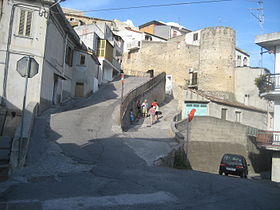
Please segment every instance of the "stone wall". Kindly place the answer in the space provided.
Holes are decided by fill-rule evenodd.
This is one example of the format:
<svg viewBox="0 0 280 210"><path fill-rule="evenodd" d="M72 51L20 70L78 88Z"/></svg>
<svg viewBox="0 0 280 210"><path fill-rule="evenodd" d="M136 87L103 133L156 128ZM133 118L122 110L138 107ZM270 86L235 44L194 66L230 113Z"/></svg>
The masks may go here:
<svg viewBox="0 0 280 210"><path fill-rule="evenodd" d="M249 174L264 171L268 171L271 164L271 153L261 150L256 146L254 137L248 136L248 126L242 125L242 124L225 121L214 117L198 117L197 115L189 125L189 129L186 120L179 122L176 126L179 131L184 135L186 140L185 145L185 149L191 168L195 170L214 173L218 173L219 165L223 154L228 153L234 153L242 155L246 158L248 163L250 164L249 169Z"/></svg>
<svg viewBox="0 0 280 210"><path fill-rule="evenodd" d="M226 27L212 27L201 30L200 49L199 69L198 76L199 89L203 91L208 91L217 97L227 99L234 99L234 87L235 77L234 73L235 47L235 32L233 29Z"/></svg>
<svg viewBox="0 0 280 210"><path fill-rule="evenodd" d="M191 68L198 69L199 61L199 46L187 45L185 42L185 36L180 36L175 38L171 39L166 43L162 42L153 42L143 41L141 49L133 51L124 54L122 62L122 68L125 74L136 76L132 72L145 72L150 69L152 69L157 73L164 72L168 75L172 75L172 80L173 86L185 86L187 81L189 77L188 69ZM175 88L175 94L177 93Z"/></svg>

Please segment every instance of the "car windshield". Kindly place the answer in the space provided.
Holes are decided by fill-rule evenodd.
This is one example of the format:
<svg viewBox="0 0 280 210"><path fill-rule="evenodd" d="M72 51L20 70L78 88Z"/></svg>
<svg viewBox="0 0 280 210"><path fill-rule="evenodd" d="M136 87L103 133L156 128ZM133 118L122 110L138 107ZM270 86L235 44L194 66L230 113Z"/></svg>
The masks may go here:
<svg viewBox="0 0 280 210"><path fill-rule="evenodd" d="M223 162L229 163L237 165L242 165L242 161L241 157L233 155L225 155L223 159Z"/></svg>

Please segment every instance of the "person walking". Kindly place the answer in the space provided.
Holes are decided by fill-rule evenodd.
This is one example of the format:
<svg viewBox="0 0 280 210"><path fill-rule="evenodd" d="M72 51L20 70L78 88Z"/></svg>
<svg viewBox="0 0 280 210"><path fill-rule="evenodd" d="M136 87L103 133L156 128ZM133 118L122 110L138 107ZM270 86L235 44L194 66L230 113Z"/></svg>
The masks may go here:
<svg viewBox="0 0 280 210"><path fill-rule="evenodd" d="M137 105L136 103L137 111L137 118L136 116L138 122L139 119L140 120L142 113L141 108L141 104L140 100L137 100Z"/></svg>
<svg viewBox="0 0 280 210"><path fill-rule="evenodd" d="M148 109L148 104L146 99L145 99L141 106L142 108L142 114L144 118L147 117Z"/></svg>
<svg viewBox="0 0 280 210"><path fill-rule="evenodd" d="M156 108L155 106L151 106L151 108L149 110L150 120L152 126L155 122L155 118Z"/></svg>
<svg viewBox="0 0 280 210"><path fill-rule="evenodd" d="M157 122L159 118L159 112L160 114L159 107L157 101L158 100L154 100L151 105L155 107L155 118Z"/></svg>

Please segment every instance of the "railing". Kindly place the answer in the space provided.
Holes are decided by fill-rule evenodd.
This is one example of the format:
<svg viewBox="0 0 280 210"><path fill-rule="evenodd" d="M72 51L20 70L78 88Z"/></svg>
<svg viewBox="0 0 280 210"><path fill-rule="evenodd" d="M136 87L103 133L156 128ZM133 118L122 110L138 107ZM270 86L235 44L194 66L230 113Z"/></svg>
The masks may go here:
<svg viewBox="0 0 280 210"><path fill-rule="evenodd" d="M112 64L116 69L120 70L121 69L121 65L117 60L113 58L112 63Z"/></svg>
<svg viewBox="0 0 280 210"><path fill-rule="evenodd" d="M257 144L268 145L280 145L280 131L272 131L258 130L257 134L256 135L256 140Z"/></svg>
<svg viewBox="0 0 280 210"><path fill-rule="evenodd" d="M266 75L264 82L264 84L263 91L261 92L266 92L271 91L280 90L280 75L279 73L277 74L270 74Z"/></svg>
<svg viewBox="0 0 280 210"><path fill-rule="evenodd" d="M130 91L125 97L121 104L120 111L120 121L121 123L123 119L130 103L136 98L144 93L157 85L166 77L166 73L164 72L163 72L147 82L136 88Z"/></svg>

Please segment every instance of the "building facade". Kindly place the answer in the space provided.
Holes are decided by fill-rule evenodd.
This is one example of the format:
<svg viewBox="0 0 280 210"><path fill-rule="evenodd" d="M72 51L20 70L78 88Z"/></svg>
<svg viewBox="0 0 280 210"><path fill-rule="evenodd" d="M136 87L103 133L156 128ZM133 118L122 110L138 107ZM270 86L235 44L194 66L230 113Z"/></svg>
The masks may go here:
<svg viewBox="0 0 280 210"><path fill-rule="evenodd" d="M56 2L51 0L39 1L14 1L2 0L2 10L0 22L0 31L1 35L0 46L0 68L2 73L0 76L1 90L2 105L6 106L8 109L21 110L24 92L25 82L25 78L21 77L17 71L17 61L25 56L34 58L39 65L38 74L28 80L27 102L38 102L40 111L44 110L52 105L61 103L71 97L75 97L75 90L77 85L84 83L84 96L93 91L93 83L94 79L86 82L86 78L81 79L78 72L80 68L79 64L84 66L89 75L95 75L99 65L98 61L94 58L94 54L88 53L88 49L81 41L66 19L60 7Z"/></svg>
<svg viewBox="0 0 280 210"><path fill-rule="evenodd" d="M265 149L273 152L272 163L271 180L276 182L280 182L280 32L277 32L268 34L258 35L255 40L255 43L261 47L274 54L275 56L275 74L267 74L262 80L262 86L263 92L262 90L261 96L265 98L274 102L274 116L273 131L266 131L260 132L257 138L257 142L259 142Z"/></svg>

